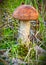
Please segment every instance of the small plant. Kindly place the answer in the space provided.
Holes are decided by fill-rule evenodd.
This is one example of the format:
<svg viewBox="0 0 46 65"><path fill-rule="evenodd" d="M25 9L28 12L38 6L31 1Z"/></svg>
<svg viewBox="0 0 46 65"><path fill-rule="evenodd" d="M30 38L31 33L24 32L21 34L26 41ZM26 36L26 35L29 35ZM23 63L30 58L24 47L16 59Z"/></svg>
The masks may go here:
<svg viewBox="0 0 46 65"><path fill-rule="evenodd" d="M8 58L9 61L10 59L10 64L12 65L12 59L15 58L16 60L16 58L21 60L25 62L27 62L28 65L46 65L46 54L42 53L43 54L38 54L41 52L37 53L37 51L33 48L37 45L38 45L37 49L39 47L45 51L46 49L46 25L45 27L46 24L43 23L46 21L46 5L43 3L46 3L46 0L42 1L44 0L12 0L14 1L8 0L3 0L0 4L0 50L6 49L6 53L8 49L9 50L8 55L9 60ZM19 26L18 26L20 22L18 20L14 20L12 17L12 14L15 9L16 8L21 5L24 5L22 3L26 4L27 6L27 4L32 6L36 8L39 13L39 15L38 22L40 23L36 24L36 29L34 27L33 26L33 30L34 32L34 28L36 30L36 32L33 36L32 34L32 39L33 37L32 42L28 43L23 43L21 39L19 40L17 40L18 34L18 30ZM37 29L37 24L39 27L39 29ZM24 64L22 63L22 65L26 65ZM0 55L1 57L3 56L1 55ZM7 57L6 58L7 60Z"/></svg>

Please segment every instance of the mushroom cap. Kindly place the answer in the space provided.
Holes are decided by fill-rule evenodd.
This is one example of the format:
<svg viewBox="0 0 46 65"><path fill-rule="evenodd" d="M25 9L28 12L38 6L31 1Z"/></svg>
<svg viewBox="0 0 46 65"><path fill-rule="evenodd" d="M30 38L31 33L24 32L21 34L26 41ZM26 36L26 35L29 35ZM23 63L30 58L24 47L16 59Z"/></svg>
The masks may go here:
<svg viewBox="0 0 46 65"><path fill-rule="evenodd" d="M33 7L29 5L22 5L15 9L14 13L13 11L13 16L15 19L27 21L30 20L37 20L38 18L38 11Z"/></svg>

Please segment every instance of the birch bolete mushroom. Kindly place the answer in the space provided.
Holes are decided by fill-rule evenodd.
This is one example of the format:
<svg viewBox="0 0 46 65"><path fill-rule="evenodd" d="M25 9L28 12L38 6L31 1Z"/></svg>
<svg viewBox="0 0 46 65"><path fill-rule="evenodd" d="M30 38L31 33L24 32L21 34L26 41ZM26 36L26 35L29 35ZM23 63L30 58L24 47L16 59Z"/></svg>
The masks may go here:
<svg viewBox="0 0 46 65"><path fill-rule="evenodd" d="M38 14L37 10L33 7L29 5L22 5L15 9L14 13L13 11L13 16L14 18L19 20L20 22L19 32L17 33L19 33L19 37L17 38L22 39L23 42L29 42L30 40L29 41L30 28L30 21L33 20L37 20L38 18Z"/></svg>

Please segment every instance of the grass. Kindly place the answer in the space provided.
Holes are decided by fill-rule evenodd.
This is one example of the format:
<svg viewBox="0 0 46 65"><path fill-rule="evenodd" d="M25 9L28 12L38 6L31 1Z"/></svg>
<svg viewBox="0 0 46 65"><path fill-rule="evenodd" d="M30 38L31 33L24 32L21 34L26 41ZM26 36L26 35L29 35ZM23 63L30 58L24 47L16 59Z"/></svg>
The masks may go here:
<svg viewBox="0 0 46 65"><path fill-rule="evenodd" d="M26 61L28 61L29 62L29 60L31 60L31 65L34 65L35 64L35 65L38 65L38 64L41 65L43 63L43 65L45 65L42 61L41 63L38 62L38 63L36 62L36 64L35 64L35 60L37 60L38 61L38 58L39 58L40 60L44 60L45 58L44 55L41 55L42 57L40 57L40 56L37 58L38 55L37 54L37 51L36 50L34 50L34 46L37 44L40 46L41 45L41 48L43 48L44 50L46 50L46 27L44 26L44 21L46 19L45 5L44 5L42 0L39 0L39 3L38 0L19 0L19 1L18 0L13 0L11 1L11 0L9 0L7 1L7 0L3 0L3 2L2 3L0 3L0 10L1 10L0 12L2 12L0 13L2 15L0 16L0 25L1 26L0 29L1 31L0 32L2 33L0 35L1 40L0 40L0 49L6 49L7 50L7 49L11 49L8 54L9 54L9 58L12 58L15 57L15 58L20 58L20 59L23 59L24 62L26 58ZM31 51L30 48L28 49L28 47L26 47L25 45L22 45L22 41L21 40L19 41L21 43L20 45L15 44L17 43L17 34L18 34L19 21L18 20L15 20L12 18L12 14L16 7L16 8L21 5L23 2L24 4L28 4L34 6L38 10L39 14L38 22L39 22L39 29L38 30L36 30L36 34L37 34L37 32L39 31L38 35L40 35L41 36L41 39L40 39L40 37L37 38L40 40L39 42L35 43L35 41L33 41L34 43L32 44L32 42L31 42L31 45L29 44L31 46L31 48L33 48L33 50ZM39 9L39 7L41 3L41 9ZM41 39L43 39L41 40ZM40 41L42 41L40 42ZM34 35L35 36L35 35ZM41 43L42 42L42 43ZM29 54L29 55L28 55Z"/></svg>

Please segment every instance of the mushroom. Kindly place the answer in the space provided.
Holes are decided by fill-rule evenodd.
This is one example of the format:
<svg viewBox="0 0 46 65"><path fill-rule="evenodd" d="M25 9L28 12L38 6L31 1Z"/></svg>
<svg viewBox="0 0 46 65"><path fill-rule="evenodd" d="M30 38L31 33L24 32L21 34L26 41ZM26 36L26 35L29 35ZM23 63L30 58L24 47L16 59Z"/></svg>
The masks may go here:
<svg viewBox="0 0 46 65"><path fill-rule="evenodd" d="M23 42L28 42L29 44L30 40L29 38L30 32L30 21L37 20L38 18L38 14L37 10L33 7L29 5L22 5L15 9L14 13L13 11L13 16L14 18L19 20L20 21L20 25L18 35L18 39L22 39Z"/></svg>

